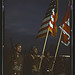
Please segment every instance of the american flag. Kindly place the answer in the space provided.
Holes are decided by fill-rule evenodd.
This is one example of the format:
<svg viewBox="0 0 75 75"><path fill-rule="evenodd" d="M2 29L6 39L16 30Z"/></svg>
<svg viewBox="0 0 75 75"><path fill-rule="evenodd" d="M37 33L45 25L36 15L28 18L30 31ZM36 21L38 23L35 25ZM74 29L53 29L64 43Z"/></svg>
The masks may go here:
<svg viewBox="0 0 75 75"><path fill-rule="evenodd" d="M62 30L63 33L62 34L61 41L64 45L68 46L70 42L70 24L69 11L69 3L66 10L66 12L62 21L61 26L58 27ZM62 27L63 24L63 29Z"/></svg>
<svg viewBox="0 0 75 75"><path fill-rule="evenodd" d="M49 28L50 32L49 31L49 35L55 36L57 34L57 28L56 24L57 18L57 0L51 0L48 8L46 13L42 22L42 24L38 32L37 38L41 38L46 36L48 28ZM55 35L54 34L55 32Z"/></svg>

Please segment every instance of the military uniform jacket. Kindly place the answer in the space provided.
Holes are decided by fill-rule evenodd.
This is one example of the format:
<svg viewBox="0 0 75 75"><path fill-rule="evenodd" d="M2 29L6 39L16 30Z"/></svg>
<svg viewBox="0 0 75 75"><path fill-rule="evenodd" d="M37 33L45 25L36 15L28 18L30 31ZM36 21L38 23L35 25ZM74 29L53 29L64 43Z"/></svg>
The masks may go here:
<svg viewBox="0 0 75 75"><path fill-rule="evenodd" d="M46 75L44 74L49 73L51 68L52 68L53 59L51 58L44 57L42 63L41 69L43 74Z"/></svg>
<svg viewBox="0 0 75 75"><path fill-rule="evenodd" d="M24 65L25 63L24 67L25 73L27 75L33 75L33 72L37 72L38 68L39 64L38 66L39 62L40 59L34 55L31 54L27 56L25 60L25 61Z"/></svg>
<svg viewBox="0 0 75 75"><path fill-rule="evenodd" d="M22 74L23 68L23 59L24 61L23 56L21 53L15 52L10 55L9 64L9 74L11 74L15 72L16 73L21 72Z"/></svg>

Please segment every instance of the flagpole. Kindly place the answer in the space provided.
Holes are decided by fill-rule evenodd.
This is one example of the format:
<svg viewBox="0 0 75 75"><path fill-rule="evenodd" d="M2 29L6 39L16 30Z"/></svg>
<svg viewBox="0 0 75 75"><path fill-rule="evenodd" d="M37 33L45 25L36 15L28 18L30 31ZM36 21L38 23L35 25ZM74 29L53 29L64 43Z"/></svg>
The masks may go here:
<svg viewBox="0 0 75 75"><path fill-rule="evenodd" d="M54 66L56 59L56 58L58 51L59 46L61 38L64 25L63 24L61 31L58 43L56 50L55 56L52 67L51 71L53 71Z"/></svg>
<svg viewBox="0 0 75 75"><path fill-rule="evenodd" d="M45 40L44 47L43 48L42 55L39 66L39 70L40 70L43 57L45 49L48 36L49 30L49 29L48 27L47 34Z"/></svg>
<svg viewBox="0 0 75 75"><path fill-rule="evenodd" d="M54 59L51 71L53 71L54 66L56 59L57 54L59 45L60 43L61 38L62 34L62 29L61 31L58 43L55 55L55 59ZM57 1L57 16L58 14L58 0Z"/></svg>
<svg viewBox="0 0 75 75"><path fill-rule="evenodd" d="M49 27L48 29L45 41L42 53L42 55L39 66L39 70L40 70L43 57L44 53L47 40L49 31ZM58 14L58 0L57 1L57 16Z"/></svg>
<svg viewBox="0 0 75 75"><path fill-rule="evenodd" d="M62 27L59 39L56 51L55 56L52 67L51 71L53 71L54 66L56 59L57 54L60 42L61 38L64 25L63 23Z"/></svg>

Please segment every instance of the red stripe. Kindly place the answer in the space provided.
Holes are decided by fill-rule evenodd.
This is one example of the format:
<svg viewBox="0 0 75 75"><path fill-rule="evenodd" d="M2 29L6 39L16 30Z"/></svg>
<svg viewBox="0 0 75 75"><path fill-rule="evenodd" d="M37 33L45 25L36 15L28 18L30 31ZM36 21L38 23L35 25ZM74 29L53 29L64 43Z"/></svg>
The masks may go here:
<svg viewBox="0 0 75 75"><path fill-rule="evenodd" d="M39 32L46 30L48 27L49 26L45 27L39 30Z"/></svg>
<svg viewBox="0 0 75 75"><path fill-rule="evenodd" d="M36 38L38 39L39 38L46 37L47 33L46 31L46 33L38 35ZM52 35L51 34L51 32L49 32L48 36Z"/></svg>
<svg viewBox="0 0 75 75"><path fill-rule="evenodd" d="M50 16L45 16L43 20L48 17Z"/></svg>
<svg viewBox="0 0 75 75"><path fill-rule="evenodd" d="M51 19L51 24L53 24L54 23Z"/></svg>
<svg viewBox="0 0 75 75"><path fill-rule="evenodd" d="M52 14L53 16L53 11Z"/></svg>
<svg viewBox="0 0 75 75"><path fill-rule="evenodd" d="M42 26L50 21L51 20L46 20L48 21L43 22L41 26ZM51 16L54 18L54 15ZM47 17L46 16L46 18L47 18Z"/></svg>
<svg viewBox="0 0 75 75"><path fill-rule="evenodd" d="M51 14L54 19L53 11L52 14ZM45 18L48 18L46 16L44 17L43 21ZM49 16L48 16L49 17Z"/></svg>
<svg viewBox="0 0 75 75"><path fill-rule="evenodd" d="M49 24L50 29L53 30L53 29Z"/></svg>
<svg viewBox="0 0 75 75"><path fill-rule="evenodd" d="M54 18L54 15L51 16Z"/></svg>
<svg viewBox="0 0 75 75"><path fill-rule="evenodd" d="M45 24L49 23L50 20L46 20L48 21L43 22L41 26L43 26Z"/></svg>
<svg viewBox="0 0 75 75"><path fill-rule="evenodd" d="M45 36L47 35L47 31L46 33L38 35L36 38L46 37Z"/></svg>
<svg viewBox="0 0 75 75"><path fill-rule="evenodd" d="M52 17L54 18L53 11L52 13Z"/></svg>
<svg viewBox="0 0 75 75"><path fill-rule="evenodd" d="M51 20L46 20L48 21L43 22L41 26L49 22ZM53 19L54 17L53 12L52 14ZM46 18L48 17L43 17L45 18L43 20Z"/></svg>
<svg viewBox="0 0 75 75"><path fill-rule="evenodd" d="M45 16L43 20L48 17Z"/></svg>

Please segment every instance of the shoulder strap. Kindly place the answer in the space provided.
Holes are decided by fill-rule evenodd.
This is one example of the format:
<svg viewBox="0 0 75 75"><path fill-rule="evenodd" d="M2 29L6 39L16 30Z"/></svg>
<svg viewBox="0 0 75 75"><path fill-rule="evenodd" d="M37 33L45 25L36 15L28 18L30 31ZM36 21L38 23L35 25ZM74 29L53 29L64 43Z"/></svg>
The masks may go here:
<svg viewBox="0 0 75 75"><path fill-rule="evenodd" d="M31 54L31 56L34 60L36 58Z"/></svg>

